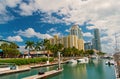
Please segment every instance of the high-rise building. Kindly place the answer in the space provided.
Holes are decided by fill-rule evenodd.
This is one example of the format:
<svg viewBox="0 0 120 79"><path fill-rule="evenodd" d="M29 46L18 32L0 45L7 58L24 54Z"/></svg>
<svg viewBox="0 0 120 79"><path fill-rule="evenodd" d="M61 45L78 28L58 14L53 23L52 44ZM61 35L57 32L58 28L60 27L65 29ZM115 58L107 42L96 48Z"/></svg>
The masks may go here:
<svg viewBox="0 0 120 79"><path fill-rule="evenodd" d="M92 49L92 45L91 42L86 42L88 43L84 43L84 49L87 50L91 50Z"/></svg>
<svg viewBox="0 0 120 79"><path fill-rule="evenodd" d="M101 45L100 38L99 29L94 29L94 37L92 41L93 45L93 49L97 49L95 50L101 51Z"/></svg>
<svg viewBox="0 0 120 79"><path fill-rule="evenodd" d="M54 38L51 38L49 39L51 44L56 45L54 44L59 44L59 43L64 45L65 48L71 47L70 48L74 47L80 50L84 50L84 41L81 39L77 39L79 38L75 35L69 35L64 37L58 38L56 39L54 35Z"/></svg>
<svg viewBox="0 0 120 79"><path fill-rule="evenodd" d="M83 39L82 31L81 30L78 25L75 25L71 27L70 31L70 35L75 35L79 38L77 39Z"/></svg>
<svg viewBox="0 0 120 79"><path fill-rule="evenodd" d="M70 48L74 47L80 50L84 50L84 40L82 39L83 37L82 36L81 29L76 25L75 25L71 27L70 31L70 35L63 37L59 38L56 34L54 37L55 38L51 38L49 39L51 44L54 44L52 45L60 43L64 45L65 48L71 47Z"/></svg>

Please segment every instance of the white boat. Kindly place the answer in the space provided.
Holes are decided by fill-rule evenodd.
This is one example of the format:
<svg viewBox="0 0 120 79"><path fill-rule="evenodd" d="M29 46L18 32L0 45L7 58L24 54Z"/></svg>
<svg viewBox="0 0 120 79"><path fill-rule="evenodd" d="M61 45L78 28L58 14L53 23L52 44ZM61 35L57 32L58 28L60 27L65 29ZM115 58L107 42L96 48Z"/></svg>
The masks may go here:
<svg viewBox="0 0 120 79"><path fill-rule="evenodd" d="M94 59L98 59L98 55L92 55L91 58Z"/></svg>
<svg viewBox="0 0 120 79"><path fill-rule="evenodd" d="M88 63L89 61L90 60L86 57L76 60L79 62L77 63Z"/></svg>
<svg viewBox="0 0 120 79"><path fill-rule="evenodd" d="M67 63L77 63L77 61L73 59L69 60L68 59Z"/></svg>

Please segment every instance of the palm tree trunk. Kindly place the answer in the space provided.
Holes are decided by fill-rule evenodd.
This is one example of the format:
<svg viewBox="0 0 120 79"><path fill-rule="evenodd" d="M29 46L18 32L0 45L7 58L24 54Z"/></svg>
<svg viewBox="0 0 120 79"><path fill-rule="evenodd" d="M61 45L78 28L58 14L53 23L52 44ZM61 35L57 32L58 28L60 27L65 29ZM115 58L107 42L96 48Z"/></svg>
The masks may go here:
<svg viewBox="0 0 120 79"><path fill-rule="evenodd" d="M30 49L29 47L28 56L29 58L30 56Z"/></svg>

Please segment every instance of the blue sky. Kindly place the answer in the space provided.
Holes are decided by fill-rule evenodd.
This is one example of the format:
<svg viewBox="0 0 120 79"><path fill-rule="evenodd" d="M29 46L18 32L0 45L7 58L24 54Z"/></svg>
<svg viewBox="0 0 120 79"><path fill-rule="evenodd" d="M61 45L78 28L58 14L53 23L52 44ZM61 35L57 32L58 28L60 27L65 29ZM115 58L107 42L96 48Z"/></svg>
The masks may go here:
<svg viewBox="0 0 120 79"><path fill-rule="evenodd" d="M79 0L52 0L54 1L48 0L0 0L0 38L3 39L10 41L16 42L21 48L24 48L25 44L25 41L28 40L36 41L40 40L44 38L49 38L56 34L57 34L60 36L65 36L69 34L69 31L68 31L72 25L77 24L78 24L81 29L82 29L85 42L91 41L91 40L93 36L93 29L95 28L99 28L100 30L101 39L102 47L104 52L114 52L115 42L114 37L114 33L117 33L118 38L116 39L120 39L119 37L120 35L119 33L120 31L119 27L120 23L120 19L119 21L120 14L119 16L120 11L118 8L120 1L118 0L113 1L114 0L106 0L108 1L100 0L85 0L87 1ZM116 1L118 2L116 3L115 1Z"/></svg>

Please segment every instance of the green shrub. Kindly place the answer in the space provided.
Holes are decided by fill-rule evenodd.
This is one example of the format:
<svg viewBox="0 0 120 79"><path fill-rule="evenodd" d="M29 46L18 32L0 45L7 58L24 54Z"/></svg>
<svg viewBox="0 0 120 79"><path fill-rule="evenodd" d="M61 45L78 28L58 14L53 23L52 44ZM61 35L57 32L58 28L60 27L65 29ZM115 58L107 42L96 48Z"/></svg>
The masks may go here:
<svg viewBox="0 0 120 79"><path fill-rule="evenodd" d="M15 59L0 59L0 63L15 63L17 65L25 65L35 63L37 63L45 62L49 59L45 58L30 58L26 59L22 58L15 58L17 59L13 58ZM50 62L54 60L54 58L50 58Z"/></svg>

